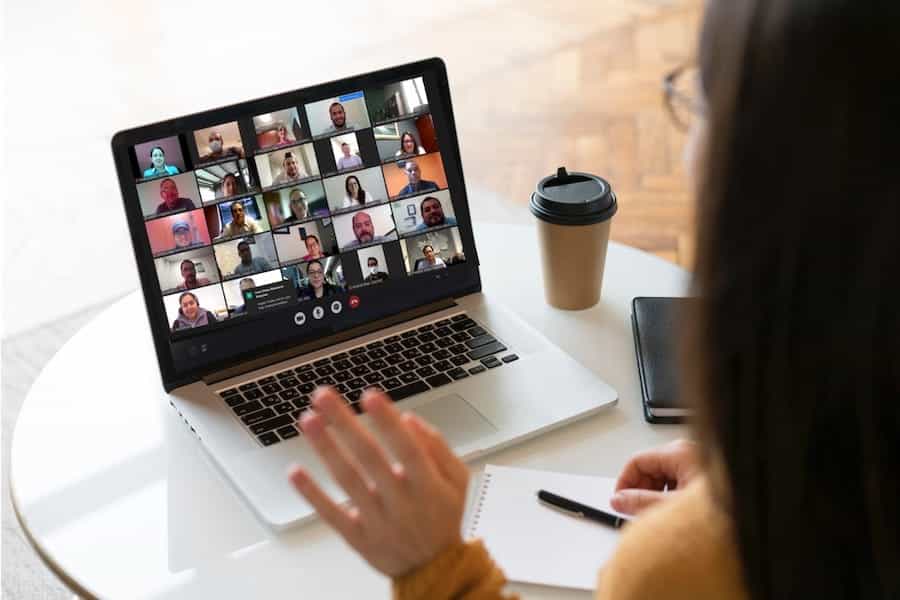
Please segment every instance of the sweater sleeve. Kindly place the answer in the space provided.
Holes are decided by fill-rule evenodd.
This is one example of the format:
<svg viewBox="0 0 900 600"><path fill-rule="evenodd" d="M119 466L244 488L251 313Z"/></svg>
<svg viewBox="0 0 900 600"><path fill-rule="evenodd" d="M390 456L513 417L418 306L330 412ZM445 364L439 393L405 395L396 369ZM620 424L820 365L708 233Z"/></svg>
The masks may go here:
<svg viewBox="0 0 900 600"><path fill-rule="evenodd" d="M506 582L505 576L492 560L481 540L466 541L446 548L427 564L411 572L393 579L393 600L448 600L452 599L469 600L515 600L517 596L503 594L502 589Z"/></svg>

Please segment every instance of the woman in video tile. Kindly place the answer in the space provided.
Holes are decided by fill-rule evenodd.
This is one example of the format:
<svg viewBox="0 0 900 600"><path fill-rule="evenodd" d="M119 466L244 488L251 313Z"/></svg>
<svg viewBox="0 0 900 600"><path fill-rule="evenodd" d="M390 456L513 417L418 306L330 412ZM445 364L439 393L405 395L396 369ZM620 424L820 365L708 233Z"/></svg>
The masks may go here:
<svg viewBox="0 0 900 600"><path fill-rule="evenodd" d="M409 131L405 131L400 138L400 149L395 154L396 157L401 158L406 158L418 155L422 155L426 154L426 150L422 146L418 145L414 136Z"/></svg>
<svg viewBox="0 0 900 600"><path fill-rule="evenodd" d="M179 316L174 322L172 327L173 331L177 330L188 329L207 325L218 321L212 312L200 307L196 295L191 292L184 292L179 298Z"/></svg>
<svg viewBox="0 0 900 600"><path fill-rule="evenodd" d="M307 275L309 287L302 288L300 292L300 300L307 300L318 299L331 296L338 292L338 287L328 282L325 278L325 269L322 262L318 260L314 260L307 264Z"/></svg>
<svg viewBox="0 0 900 600"><path fill-rule="evenodd" d="M351 175L346 178L345 183L345 190L346 194L342 206L343 209L351 208L365 205L367 201L367 193L363 190L357 177Z"/></svg>
<svg viewBox="0 0 900 600"><path fill-rule="evenodd" d="M163 149L159 146L155 146L151 149L150 156L150 160L151 166L142 173L145 178L158 176L179 174L179 169L175 166L166 164L165 153Z"/></svg>

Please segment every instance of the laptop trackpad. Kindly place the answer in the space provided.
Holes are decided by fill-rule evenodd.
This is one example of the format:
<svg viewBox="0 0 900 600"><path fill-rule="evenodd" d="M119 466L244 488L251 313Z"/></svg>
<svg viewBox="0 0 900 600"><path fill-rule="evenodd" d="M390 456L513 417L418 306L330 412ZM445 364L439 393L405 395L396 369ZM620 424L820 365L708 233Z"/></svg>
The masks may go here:
<svg viewBox="0 0 900 600"><path fill-rule="evenodd" d="M412 410L416 414L438 429L446 438L450 446L456 448L481 439L496 432L497 428L478 412L463 398L457 394L452 394L435 400Z"/></svg>

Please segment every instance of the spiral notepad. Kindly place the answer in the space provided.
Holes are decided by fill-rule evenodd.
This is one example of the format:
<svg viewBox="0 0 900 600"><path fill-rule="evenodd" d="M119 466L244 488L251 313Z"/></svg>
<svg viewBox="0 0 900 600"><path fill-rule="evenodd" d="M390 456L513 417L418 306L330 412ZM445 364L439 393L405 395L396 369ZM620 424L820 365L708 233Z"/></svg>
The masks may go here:
<svg viewBox="0 0 900 600"><path fill-rule="evenodd" d="M540 488L613 513L609 501L615 486L615 479L487 465L473 493L465 521L464 533L467 538L481 537L495 561L511 581L584 589L595 589L599 569L612 553L619 536L619 531L598 523L565 515L539 503L536 494Z"/></svg>

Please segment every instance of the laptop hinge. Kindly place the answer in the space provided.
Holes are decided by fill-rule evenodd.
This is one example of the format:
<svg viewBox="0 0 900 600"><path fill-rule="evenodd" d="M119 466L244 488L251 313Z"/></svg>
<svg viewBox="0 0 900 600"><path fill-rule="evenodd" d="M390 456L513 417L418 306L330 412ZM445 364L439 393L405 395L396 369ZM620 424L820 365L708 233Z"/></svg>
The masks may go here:
<svg viewBox="0 0 900 600"><path fill-rule="evenodd" d="M245 362L210 374L201 379L207 384L211 384L254 371L291 358L312 352L410 320L455 306L456 302L452 297L440 301L428 304L346 330L332 335L295 346L285 350Z"/></svg>

